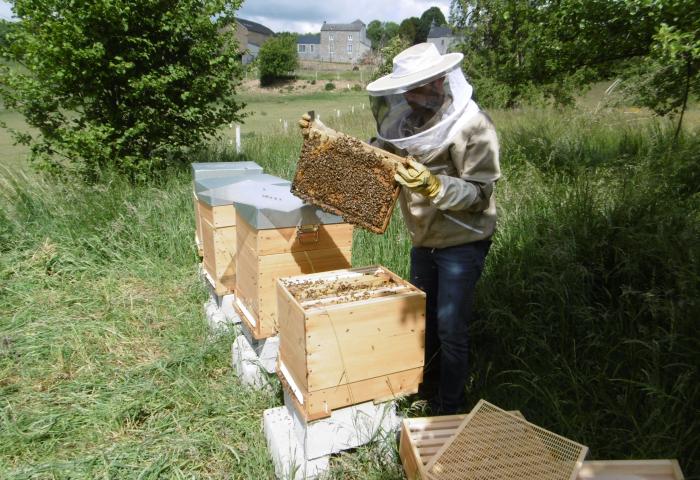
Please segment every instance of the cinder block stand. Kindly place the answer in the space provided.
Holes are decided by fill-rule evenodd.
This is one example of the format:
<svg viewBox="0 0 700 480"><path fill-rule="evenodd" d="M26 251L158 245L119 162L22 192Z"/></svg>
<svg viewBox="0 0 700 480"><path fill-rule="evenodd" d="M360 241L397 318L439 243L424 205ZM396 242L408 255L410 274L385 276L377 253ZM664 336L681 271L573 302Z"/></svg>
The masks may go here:
<svg viewBox="0 0 700 480"><path fill-rule="evenodd" d="M242 332L235 340L232 346L232 366L236 374L243 383L258 389L267 388L271 385L269 379L274 374L279 351L279 337L275 336L260 340L254 339L251 333L247 328L245 323L241 323L238 330Z"/></svg>
<svg viewBox="0 0 700 480"><path fill-rule="evenodd" d="M204 303L203 307L209 328L213 332L220 332L233 326L240 323L241 321L233 306L234 296L233 294L226 295L219 297L212 293L208 300Z"/></svg>
<svg viewBox="0 0 700 480"><path fill-rule="evenodd" d="M376 404L369 402L334 410L330 417L310 422L306 422L297 412L290 399L285 392L285 406L268 409L263 413L263 426L269 451L274 463L277 478L298 480L307 479L315 479L328 469L331 455L373 442L390 442L400 425L400 420L396 413L395 401Z"/></svg>
<svg viewBox="0 0 700 480"><path fill-rule="evenodd" d="M235 295L233 294L220 295L216 294L215 289L212 283L209 275L207 275L201 263L199 263L198 272L200 277L209 291L209 298L204 302L203 307L206 319L210 329L214 333L221 332L241 322L240 318L234 307Z"/></svg>

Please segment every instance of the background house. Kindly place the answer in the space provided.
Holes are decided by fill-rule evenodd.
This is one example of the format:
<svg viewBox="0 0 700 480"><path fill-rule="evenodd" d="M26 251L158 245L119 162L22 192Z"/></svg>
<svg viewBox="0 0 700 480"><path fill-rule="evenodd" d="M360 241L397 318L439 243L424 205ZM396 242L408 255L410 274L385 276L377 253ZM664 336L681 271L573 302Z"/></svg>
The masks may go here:
<svg viewBox="0 0 700 480"><path fill-rule="evenodd" d="M299 60L320 60L321 56L320 54L321 46L321 34L312 34L310 35L300 35L297 40L297 49Z"/></svg>
<svg viewBox="0 0 700 480"><path fill-rule="evenodd" d="M448 52L451 46L455 45L461 42L462 38L454 34L451 28L444 26L438 26L433 22L427 37L427 42L435 45L441 54L444 54Z"/></svg>
<svg viewBox="0 0 700 480"><path fill-rule="evenodd" d="M275 34L272 30L258 23L243 19L237 17L236 22L236 37L239 44L239 48L243 51L242 60L243 64L247 64L254 60L257 56L261 45L269 38Z"/></svg>
<svg viewBox="0 0 700 480"><path fill-rule="evenodd" d="M320 40L320 60L329 62L352 63L359 63L360 59L371 50L371 45L366 35L366 26L361 20L356 20L349 24L333 24L324 22L321 29Z"/></svg>

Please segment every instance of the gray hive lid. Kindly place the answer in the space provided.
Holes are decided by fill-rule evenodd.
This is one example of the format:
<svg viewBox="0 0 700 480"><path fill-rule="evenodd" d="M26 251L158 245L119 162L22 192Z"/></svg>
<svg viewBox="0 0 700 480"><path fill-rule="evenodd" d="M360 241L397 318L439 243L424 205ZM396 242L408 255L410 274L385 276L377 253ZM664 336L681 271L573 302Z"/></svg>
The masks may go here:
<svg viewBox="0 0 700 480"><path fill-rule="evenodd" d="M289 181L269 174L253 173L252 174L234 175L212 178L207 178L196 181L194 188L196 194L199 199L206 191L222 188L233 185L240 182L248 180L257 179L262 183L271 184L288 184Z"/></svg>
<svg viewBox="0 0 700 480"><path fill-rule="evenodd" d="M233 202L237 212L253 227L259 230L294 227L304 225L331 224L344 223L342 217L325 212L317 207L306 203L291 193L289 186L263 185L254 180L250 180L237 184L239 197Z"/></svg>
<svg viewBox="0 0 700 480"><path fill-rule="evenodd" d="M196 162L191 164L193 179L194 183L202 179L233 175L263 173L263 168L253 161L241 161L239 162Z"/></svg>
<svg viewBox="0 0 700 480"><path fill-rule="evenodd" d="M239 185L245 182L254 181L258 184L283 186L290 191L291 186L291 182L276 176L265 174L259 174L257 175L250 175L234 177L226 177L227 182L221 186L212 188L202 191L197 194L197 198L206 204L212 206L232 205L235 202L245 198L245 194L242 194ZM224 180L222 179L209 179L199 183L210 184L216 184L215 180Z"/></svg>

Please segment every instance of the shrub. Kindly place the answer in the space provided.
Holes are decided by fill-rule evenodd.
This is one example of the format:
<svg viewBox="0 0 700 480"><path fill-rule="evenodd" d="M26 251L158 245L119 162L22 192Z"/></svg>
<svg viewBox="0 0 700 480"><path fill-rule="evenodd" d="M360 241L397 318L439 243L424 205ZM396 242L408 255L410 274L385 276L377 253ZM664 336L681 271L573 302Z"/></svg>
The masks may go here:
<svg viewBox="0 0 700 480"><path fill-rule="evenodd" d="M280 79L289 78L298 65L298 58L296 50L296 35L285 33L271 38L264 42L260 49L258 60L260 80L261 86L268 86Z"/></svg>
<svg viewBox="0 0 700 480"><path fill-rule="evenodd" d="M358 84L356 84L352 86L352 90L355 91L363 91L363 87Z"/></svg>
<svg viewBox="0 0 700 480"><path fill-rule="evenodd" d="M334 83L330 82L329 82L327 83L326 83L324 88L326 91L330 91L335 89L336 88Z"/></svg>
<svg viewBox="0 0 700 480"><path fill-rule="evenodd" d="M95 181L104 170L114 170L134 180L147 179L172 164L185 163L188 151L215 136L220 125L241 121L240 110L243 106L234 97L241 71L235 38L229 27L233 13L232 4L210 0L184 0L167 10L157 2L96 0L92 2L67 2L27 0L14 3L14 12L19 19L3 52L4 57L23 65L22 69L4 67L0 74L0 96L7 107L19 111L36 133L16 133L17 142L31 146L31 160L40 168L62 175L74 174Z"/></svg>

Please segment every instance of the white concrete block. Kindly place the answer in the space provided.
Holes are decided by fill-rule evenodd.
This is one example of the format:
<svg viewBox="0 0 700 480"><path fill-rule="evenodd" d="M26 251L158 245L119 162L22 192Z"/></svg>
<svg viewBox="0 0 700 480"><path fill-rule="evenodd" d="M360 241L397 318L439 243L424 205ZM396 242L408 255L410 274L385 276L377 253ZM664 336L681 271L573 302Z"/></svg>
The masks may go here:
<svg viewBox="0 0 700 480"><path fill-rule="evenodd" d="M265 370L269 373L274 373L276 368L276 364L279 353L279 336L275 336L259 341L255 348L257 354L260 362Z"/></svg>
<svg viewBox="0 0 700 480"><path fill-rule="evenodd" d="M234 307L234 302L235 298L234 294L230 294L222 296L219 303L219 307L221 311L228 321L237 324L241 322L240 318Z"/></svg>
<svg viewBox="0 0 700 480"><path fill-rule="evenodd" d="M220 305L216 295L212 293L209 298L204 304L204 312L211 331L215 333L224 331L241 322L240 318L236 313L232 305L234 295L225 295Z"/></svg>
<svg viewBox="0 0 700 480"><path fill-rule="evenodd" d="M396 413L396 402L392 401L376 404L371 401L339 409L333 410L329 418L308 422L295 409L288 394L285 389L284 396L285 405L294 425L294 433L297 441L303 448L304 458L308 460L318 458L361 446L371 442L379 442L384 443L391 440L400 427L400 419Z"/></svg>
<svg viewBox="0 0 700 480"><path fill-rule="evenodd" d="M286 407L282 406L265 410L263 414L263 427L269 452L274 464L276 477L280 479L300 480L315 479L329 469L329 456L307 460L303 453L303 448L298 442L294 433L294 426L293 421Z"/></svg>
<svg viewBox="0 0 700 480"><path fill-rule="evenodd" d="M268 379L268 374L263 368L257 355L254 350L248 342L244 335L239 335L232 344L232 366L236 374L243 384L259 389L268 388L272 388Z"/></svg>
<svg viewBox="0 0 700 480"><path fill-rule="evenodd" d="M251 347L255 352L262 367L269 373L274 373L279 352L279 336L275 336L260 340L256 340L248 329L242 322L241 327L243 334Z"/></svg>

